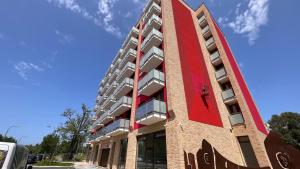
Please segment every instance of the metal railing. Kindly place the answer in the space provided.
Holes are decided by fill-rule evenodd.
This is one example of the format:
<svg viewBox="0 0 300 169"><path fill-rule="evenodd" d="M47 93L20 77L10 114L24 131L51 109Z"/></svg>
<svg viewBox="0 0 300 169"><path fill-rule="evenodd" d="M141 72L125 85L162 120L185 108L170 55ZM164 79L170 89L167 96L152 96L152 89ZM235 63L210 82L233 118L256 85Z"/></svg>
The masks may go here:
<svg viewBox="0 0 300 169"><path fill-rule="evenodd" d="M164 73L159 71L155 69L154 69L148 73L143 79L139 81L138 85L138 89L140 90L146 86L152 81L154 80L158 81L162 83L164 83L165 79L164 78Z"/></svg>
<svg viewBox="0 0 300 169"><path fill-rule="evenodd" d="M140 67L143 67L146 62L154 55L155 55L163 59L164 58L164 54L163 51L155 46L154 46L146 53L147 54L143 56L140 62Z"/></svg>
<svg viewBox="0 0 300 169"><path fill-rule="evenodd" d="M158 100L154 99L142 105L137 109L136 116L136 120L140 120L145 117L154 113L163 114L165 115L166 113L166 106L165 102Z"/></svg>

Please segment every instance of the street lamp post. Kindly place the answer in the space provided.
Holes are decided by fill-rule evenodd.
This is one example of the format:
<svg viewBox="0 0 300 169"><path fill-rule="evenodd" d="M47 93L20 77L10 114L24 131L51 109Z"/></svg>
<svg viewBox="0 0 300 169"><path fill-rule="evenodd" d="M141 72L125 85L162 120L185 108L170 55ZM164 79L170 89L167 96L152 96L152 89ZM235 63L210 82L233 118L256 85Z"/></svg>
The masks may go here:
<svg viewBox="0 0 300 169"><path fill-rule="evenodd" d="M9 127L8 127L4 135L4 137L6 137L10 129L15 127L16 128L18 126L13 125Z"/></svg>

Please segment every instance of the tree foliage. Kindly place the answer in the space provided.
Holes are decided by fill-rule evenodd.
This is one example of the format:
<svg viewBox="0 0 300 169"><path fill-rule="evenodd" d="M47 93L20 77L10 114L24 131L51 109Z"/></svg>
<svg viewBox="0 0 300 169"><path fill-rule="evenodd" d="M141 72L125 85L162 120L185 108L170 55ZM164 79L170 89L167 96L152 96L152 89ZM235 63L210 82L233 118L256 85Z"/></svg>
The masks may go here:
<svg viewBox="0 0 300 169"><path fill-rule="evenodd" d="M282 135L282 137L286 142L286 143L290 144L294 146L298 149L300 150L300 115L299 113L289 112L285 112L279 115L273 115L271 119L268 122L270 126L270 129Z"/></svg>
<svg viewBox="0 0 300 169"><path fill-rule="evenodd" d="M59 136L55 134L50 134L44 137L42 142L40 146L40 152L48 154L52 159L52 157L54 154L56 150L59 143Z"/></svg>
<svg viewBox="0 0 300 169"><path fill-rule="evenodd" d="M40 144L34 144L36 145L29 144L31 145L26 145L26 146L28 149L31 155L32 154L37 154L41 153L41 148Z"/></svg>
<svg viewBox="0 0 300 169"><path fill-rule="evenodd" d="M84 140L86 136L87 130L91 122L91 112L84 103L82 106L82 112L80 112L80 113L70 109L66 109L63 113L62 116L67 119L66 120L64 124L62 126L57 129L57 131L60 135L62 139L62 141L61 148L65 150L66 151L62 153L68 153L67 157L66 158L70 160L75 156L73 155L77 153Z"/></svg>
<svg viewBox="0 0 300 169"><path fill-rule="evenodd" d="M0 141L2 142L6 142L17 143L17 141L14 137L10 137L4 136L0 134Z"/></svg>

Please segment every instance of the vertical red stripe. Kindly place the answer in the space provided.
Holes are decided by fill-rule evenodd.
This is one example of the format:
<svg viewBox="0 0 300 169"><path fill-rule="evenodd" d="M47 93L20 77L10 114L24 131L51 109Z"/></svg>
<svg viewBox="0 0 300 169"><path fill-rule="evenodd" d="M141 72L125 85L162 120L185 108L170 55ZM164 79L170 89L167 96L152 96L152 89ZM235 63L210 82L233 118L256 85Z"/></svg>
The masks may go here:
<svg viewBox="0 0 300 169"><path fill-rule="evenodd" d="M259 114L259 113L247 86L245 81L244 80L236 62L228 44L223 34L219 28L216 24L214 20L213 21L214 25L217 31L219 37L221 41L223 47L225 51L231 66L237 79L239 85L243 94L247 104L249 108L256 125L259 130L263 133L267 135L268 133L265 126L263 121Z"/></svg>
<svg viewBox="0 0 300 169"><path fill-rule="evenodd" d="M204 59L200 44L195 27L191 11L178 0L172 0L173 11L174 15L175 25L178 43L181 64L184 87L186 96L186 100L188 111L188 115L190 120L221 127L223 126L218 109L215 97L212 88L211 82L209 78L208 71ZM202 89L206 87L209 94L206 96L202 95Z"/></svg>

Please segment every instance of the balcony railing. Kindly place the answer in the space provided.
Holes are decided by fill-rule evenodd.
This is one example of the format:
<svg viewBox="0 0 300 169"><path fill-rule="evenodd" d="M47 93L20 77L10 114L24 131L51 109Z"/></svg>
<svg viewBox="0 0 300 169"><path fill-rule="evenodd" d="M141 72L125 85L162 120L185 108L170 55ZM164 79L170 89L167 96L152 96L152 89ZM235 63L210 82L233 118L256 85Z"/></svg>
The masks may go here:
<svg viewBox="0 0 300 169"><path fill-rule="evenodd" d="M113 116L118 116L122 114L131 109L132 105L132 97L122 96L124 97L122 97L112 106L110 112L112 117Z"/></svg>
<svg viewBox="0 0 300 169"><path fill-rule="evenodd" d="M153 100L142 105L137 109L136 115L136 119L137 123L145 125L149 125L162 121L166 119L166 106L165 102L157 100L153 99L155 100Z"/></svg>
<svg viewBox="0 0 300 169"><path fill-rule="evenodd" d="M111 115L110 116L110 111L106 111L105 113L100 116L99 121L101 125L102 126L106 124L112 120L113 119Z"/></svg>
<svg viewBox="0 0 300 169"><path fill-rule="evenodd" d="M158 67L162 62L164 58L164 54L162 50L154 46L142 57L142 58L140 62L141 67L140 67L143 72L148 72L152 70L154 68Z"/></svg>
<svg viewBox="0 0 300 169"><path fill-rule="evenodd" d="M116 98L115 100L114 95L110 95L108 98L103 104L102 108L106 110L107 110L116 102Z"/></svg>
<svg viewBox="0 0 300 169"><path fill-rule="evenodd" d="M135 27L133 27L127 36L122 46L124 49L126 45L127 44L131 37L137 38L139 34L139 30Z"/></svg>
<svg viewBox="0 0 300 169"><path fill-rule="evenodd" d="M152 30L147 36L144 40L141 46L142 46L141 50L145 53L149 51L153 46L159 47L162 42L163 38L163 36L161 32L155 29L152 29Z"/></svg>
<svg viewBox="0 0 300 169"><path fill-rule="evenodd" d="M101 116L93 123L92 128L96 130L100 128L100 127L104 125L101 124L101 119L102 121L101 117Z"/></svg>
<svg viewBox="0 0 300 169"><path fill-rule="evenodd" d="M215 51L214 53L210 55L210 57L212 64L216 66L220 64L221 62L222 64L222 61L220 55L218 51Z"/></svg>
<svg viewBox="0 0 300 169"><path fill-rule="evenodd" d="M227 81L228 79L227 73L224 67L220 69L221 70L216 71L215 75L217 80L219 83L223 83Z"/></svg>
<svg viewBox="0 0 300 169"><path fill-rule="evenodd" d="M112 74L112 75L109 81L108 80L108 84L112 84L113 82L114 81L115 81L118 76L120 72L119 68L118 70L117 68Z"/></svg>
<svg viewBox="0 0 300 169"><path fill-rule="evenodd" d="M134 80L129 78L125 78L115 91L114 93L114 97L117 98L119 98L126 95L127 94L132 90L133 90Z"/></svg>
<svg viewBox="0 0 300 169"><path fill-rule="evenodd" d="M137 51L133 49L132 49L128 50L128 51L123 58L121 63L119 65L119 69L123 69L124 66L129 62L134 62L134 59L135 61L137 55Z"/></svg>
<svg viewBox="0 0 300 169"><path fill-rule="evenodd" d="M233 89L228 89L222 92L222 97L224 101L224 103L226 103L230 104L235 102L236 100L236 99Z"/></svg>
<svg viewBox="0 0 300 169"><path fill-rule="evenodd" d="M129 51L127 50L134 49L137 47L138 43L138 39L134 37L131 37L126 44L126 46L124 48L124 52L126 53Z"/></svg>
<svg viewBox="0 0 300 169"><path fill-rule="evenodd" d="M146 12L145 15L144 22L147 23L151 16L154 14L159 16L161 13L161 8L159 4L160 4L160 1L156 0L151 0L153 1L149 1L148 5L146 6L145 11Z"/></svg>
<svg viewBox="0 0 300 169"><path fill-rule="evenodd" d="M115 136L127 133L129 132L129 127L130 121L125 119L121 119L117 120L105 127L106 136Z"/></svg>
<svg viewBox="0 0 300 169"><path fill-rule="evenodd" d="M119 74L119 75L116 80L117 80L118 83L121 83L124 79L128 77L128 78L132 76L133 75L135 71L135 67L136 65L131 62L128 62L122 69Z"/></svg>
<svg viewBox="0 0 300 169"><path fill-rule="evenodd" d="M210 30L209 25L208 25L202 29L202 34L205 39L209 38L212 34Z"/></svg>
<svg viewBox="0 0 300 169"><path fill-rule="evenodd" d="M232 126L239 125L240 124L244 124L245 122L242 114L240 113L235 113L237 114L233 114L229 116L229 119Z"/></svg>
<svg viewBox="0 0 300 169"><path fill-rule="evenodd" d="M106 93L107 96L110 96L114 91L118 85L119 84L115 81L111 83L109 88Z"/></svg>
<svg viewBox="0 0 300 169"><path fill-rule="evenodd" d="M145 26L143 30L143 35L144 37L147 36L150 31L154 28L158 30L161 28L162 23L162 19L158 16L154 14L149 18L149 20Z"/></svg>
<svg viewBox="0 0 300 169"><path fill-rule="evenodd" d="M208 40L206 40L205 44L206 42L206 46L209 51L211 51L215 49L216 48L216 44L214 38L213 37L209 38Z"/></svg>
<svg viewBox="0 0 300 169"><path fill-rule="evenodd" d="M208 24L206 18L204 14L198 19L198 22L201 28L202 27L203 28L204 27Z"/></svg>
<svg viewBox="0 0 300 169"><path fill-rule="evenodd" d="M158 91L164 87L165 85L164 73L159 71L155 69L154 69L146 75L143 79L139 81L138 85L138 89L139 93L140 94L148 96L150 96Z"/></svg>

